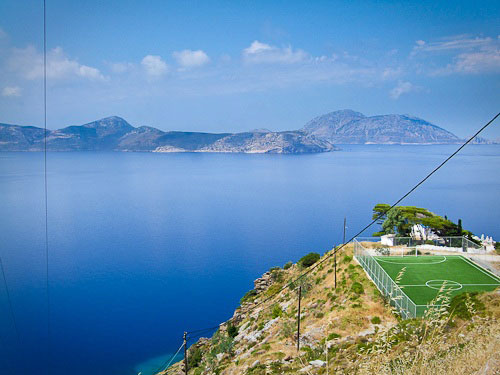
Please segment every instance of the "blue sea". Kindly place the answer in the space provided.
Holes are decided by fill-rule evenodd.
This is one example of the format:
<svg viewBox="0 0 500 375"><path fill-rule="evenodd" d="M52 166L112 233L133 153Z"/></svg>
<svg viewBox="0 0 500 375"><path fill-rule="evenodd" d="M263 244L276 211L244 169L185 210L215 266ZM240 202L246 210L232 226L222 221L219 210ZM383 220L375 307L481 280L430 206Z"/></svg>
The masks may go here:
<svg viewBox="0 0 500 375"><path fill-rule="evenodd" d="M311 251L323 253L342 240L343 219L347 218L347 236L351 236L371 220L371 208L379 202L392 203L452 152L458 146L345 145L339 152L305 155L263 155L183 153L179 154L74 152L48 153L48 214L51 337L47 339L44 184L42 153L0 153L0 250L19 336L9 312L6 286L0 277L0 373L7 375L36 373L55 375L131 375L140 372L147 375L180 346L183 332L215 325L231 317L241 296L253 286L253 281L272 266L280 266ZM500 146L481 145L468 147L401 204L421 206L455 221L461 218L464 228L500 239ZM378 229L374 226L364 234L369 235Z"/></svg>

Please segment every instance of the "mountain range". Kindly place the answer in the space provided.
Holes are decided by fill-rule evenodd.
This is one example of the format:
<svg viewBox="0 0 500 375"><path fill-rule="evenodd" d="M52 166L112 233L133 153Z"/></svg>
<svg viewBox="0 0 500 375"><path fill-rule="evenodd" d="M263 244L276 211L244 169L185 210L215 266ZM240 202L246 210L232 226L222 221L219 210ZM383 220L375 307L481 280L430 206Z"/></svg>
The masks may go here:
<svg viewBox="0 0 500 375"><path fill-rule="evenodd" d="M211 152L264 153L307 153L328 152L336 149L335 144L439 144L460 143L461 139L452 133L419 118L407 115L382 115L369 117L351 110L340 110L317 117L310 121L300 130L274 132L266 129L260 129L239 133L216 133L169 131L163 131L153 127L146 126L134 127L122 118L115 116L109 117L82 125L74 125L55 130L47 130L47 150L52 151L132 151L165 152ZM40 151L44 149L44 129L33 126L23 126L0 123L0 151ZM476 143L489 143L483 139Z"/></svg>

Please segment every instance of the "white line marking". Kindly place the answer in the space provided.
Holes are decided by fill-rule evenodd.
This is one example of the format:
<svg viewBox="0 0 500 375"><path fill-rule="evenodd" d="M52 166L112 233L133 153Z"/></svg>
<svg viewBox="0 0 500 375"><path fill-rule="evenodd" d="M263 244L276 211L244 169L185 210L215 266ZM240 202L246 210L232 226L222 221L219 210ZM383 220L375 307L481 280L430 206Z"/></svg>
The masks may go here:
<svg viewBox="0 0 500 375"><path fill-rule="evenodd" d="M496 283L498 284L461 284L464 286L500 286L500 283ZM428 285L422 284L414 284L412 285L398 285L401 287L423 287Z"/></svg>
<svg viewBox="0 0 500 375"><path fill-rule="evenodd" d="M487 272L478 266L470 260L462 256L460 256L461 259L468 264L471 265L479 270L488 276L492 279L496 281L500 282L500 279L495 276L494 275Z"/></svg>
<svg viewBox="0 0 500 375"><path fill-rule="evenodd" d="M426 286L431 289L440 290L444 287L446 289L454 291L459 290L463 288L463 284L454 281L441 279L437 279L439 280L429 280L426 282Z"/></svg>
<svg viewBox="0 0 500 375"><path fill-rule="evenodd" d="M444 259L434 262L393 262L379 258L374 258L378 261L381 261L387 263L401 265L426 265L439 264L444 262L447 260L446 256L443 256Z"/></svg>

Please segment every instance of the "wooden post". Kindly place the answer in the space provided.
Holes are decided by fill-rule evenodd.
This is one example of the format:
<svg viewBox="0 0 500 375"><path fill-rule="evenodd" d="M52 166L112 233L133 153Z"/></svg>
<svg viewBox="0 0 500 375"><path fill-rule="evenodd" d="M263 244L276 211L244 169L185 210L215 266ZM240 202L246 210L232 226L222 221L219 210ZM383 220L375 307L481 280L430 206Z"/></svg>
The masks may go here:
<svg viewBox="0 0 500 375"><path fill-rule="evenodd" d="M337 257L335 245L334 247L334 288L337 289Z"/></svg>
<svg viewBox="0 0 500 375"><path fill-rule="evenodd" d="M301 286L299 286L298 295L298 310L297 329L297 352L299 352L300 348L300 331L301 305Z"/></svg>
<svg viewBox="0 0 500 375"><path fill-rule="evenodd" d="M184 359L185 375L189 374L188 373L187 353L187 332L184 332L183 338L184 346Z"/></svg>

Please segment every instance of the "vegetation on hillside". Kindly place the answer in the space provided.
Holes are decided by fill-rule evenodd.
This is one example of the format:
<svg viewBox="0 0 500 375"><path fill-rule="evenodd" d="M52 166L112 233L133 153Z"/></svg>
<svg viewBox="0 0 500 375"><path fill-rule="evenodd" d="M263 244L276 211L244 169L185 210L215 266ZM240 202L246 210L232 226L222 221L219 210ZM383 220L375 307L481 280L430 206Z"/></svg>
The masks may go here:
<svg viewBox="0 0 500 375"><path fill-rule="evenodd" d="M441 309L429 311L424 319L401 320L352 257L352 245L347 245L337 263L337 289L334 284L333 257L324 259L313 268L298 264L287 265L287 269L276 267L270 270L272 283L264 290L254 291L236 311L229 324L222 324L212 337L201 339L188 349L189 374L240 374L253 375L276 374L413 374L473 374L480 370L485 374L493 373L491 369L499 369L500 358L497 349L500 342L500 295L496 293L462 295L451 299L443 292L440 298ZM300 351L297 352L298 286L302 285ZM183 375L183 363L179 362L169 370L168 374ZM308 275L296 280L304 271L311 271Z"/></svg>

